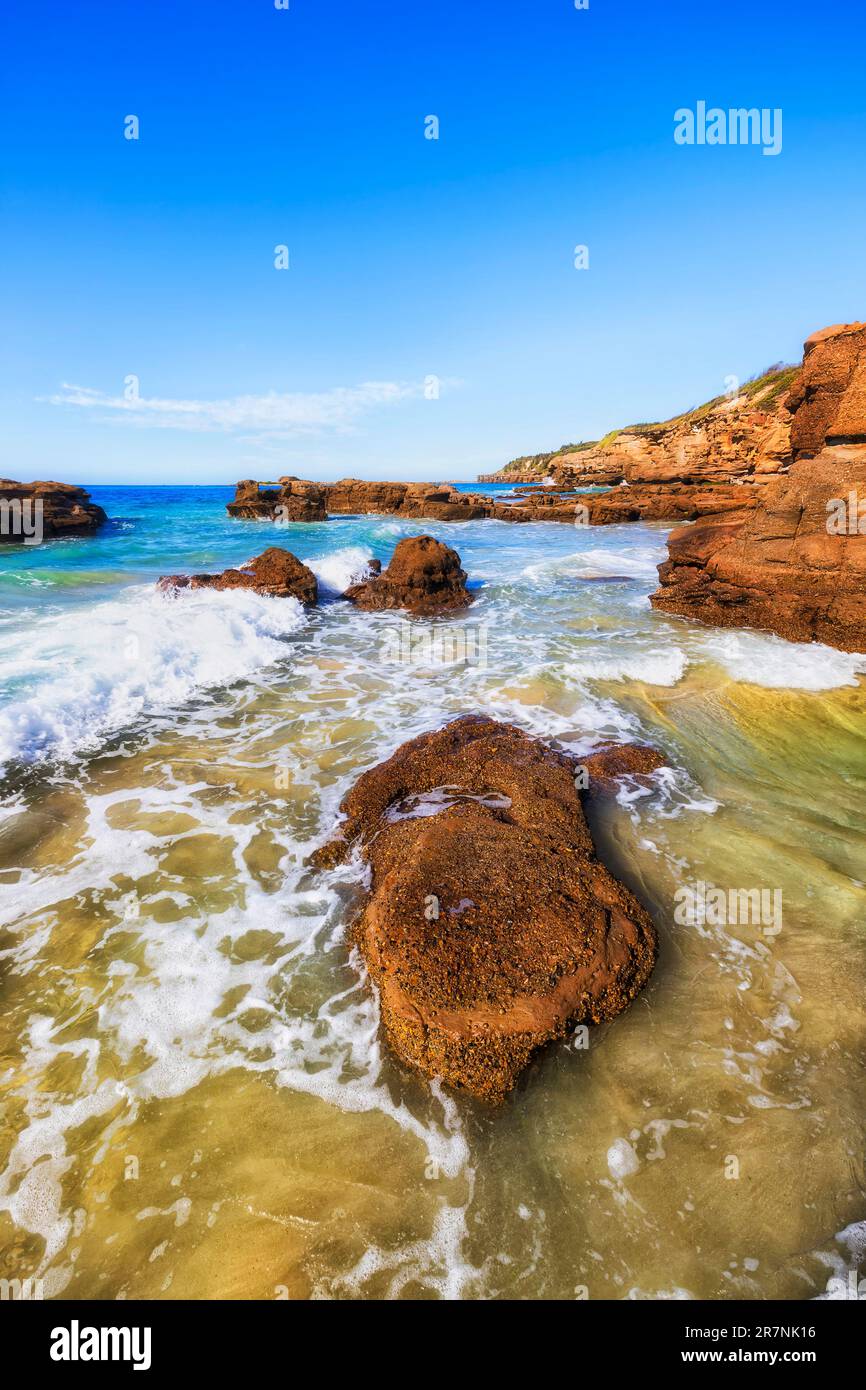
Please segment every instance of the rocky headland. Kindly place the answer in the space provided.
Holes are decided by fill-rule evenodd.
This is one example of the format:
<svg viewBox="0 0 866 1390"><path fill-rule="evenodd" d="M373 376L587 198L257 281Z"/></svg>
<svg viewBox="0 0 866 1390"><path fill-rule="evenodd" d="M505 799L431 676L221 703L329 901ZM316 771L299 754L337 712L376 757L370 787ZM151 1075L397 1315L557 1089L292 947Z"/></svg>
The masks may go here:
<svg viewBox="0 0 866 1390"><path fill-rule="evenodd" d="M762 487L752 508L706 515L693 526L671 532L668 559L660 568L660 586L651 599L657 609L723 626L767 629L793 641L819 641L849 651L866 651L866 324L857 323L825 329L806 340L803 365L786 398L792 460L788 472Z"/></svg>
<svg viewBox="0 0 866 1390"><path fill-rule="evenodd" d="M478 481L530 483L552 478L558 487L611 486L623 481L635 484L667 484L673 482L695 485L760 480L784 470L790 457L789 421L783 402L796 373L796 367L778 365L729 395L719 397L666 422L635 425L612 431L602 440L566 446L554 452L516 459L497 472L481 476Z"/></svg>
<svg viewBox="0 0 866 1390"><path fill-rule="evenodd" d="M383 1029L394 1051L409 1067L492 1102L502 1100L536 1052L580 1023L597 1023L621 1013L645 984L655 964L658 942L652 920L638 901L598 860L582 806L584 772L593 788L597 764L599 791L624 772L647 774L664 761L654 750L605 749L580 763L506 724L481 716L466 716L402 745L388 760L364 773L343 801L341 837L314 856L317 866L332 865L357 845L371 868L370 887L352 934L379 989Z"/></svg>

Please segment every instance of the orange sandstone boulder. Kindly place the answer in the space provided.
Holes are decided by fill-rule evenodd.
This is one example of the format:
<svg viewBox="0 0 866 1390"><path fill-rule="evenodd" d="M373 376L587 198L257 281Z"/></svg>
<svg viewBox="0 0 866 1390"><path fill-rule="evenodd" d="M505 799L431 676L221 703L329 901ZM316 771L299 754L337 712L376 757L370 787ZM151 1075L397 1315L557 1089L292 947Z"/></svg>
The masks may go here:
<svg viewBox="0 0 866 1390"><path fill-rule="evenodd" d="M314 856L318 866L333 864L352 843L359 843L371 869L370 889L352 934L380 991L382 1023L390 1045L407 1066L492 1102L502 1099L540 1047L564 1036L578 1023L597 1023L621 1013L647 981L657 955L657 935L648 913L597 859L576 786L576 761L504 723L469 715L402 745L390 759L362 775L341 805L346 817L342 839ZM614 751L606 750L608 774L614 775ZM636 760L644 770L650 762L643 751Z"/></svg>
<svg viewBox="0 0 866 1390"><path fill-rule="evenodd" d="M222 590L245 589L276 597L294 597L304 604L310 606L317 604L318 586L315 574L292 554L281 548L271 547L239 569L229 569L220 574L176 575L163 577L158 582L158 588L167 593L181 588Z"/></svg>
<svg viewBox="0 0 866 1390"><path fill-rule="evenodd" d="M389 565L382 573L349 587L344 596L361 608L370 611L389 609L405 609L417 615L432 615L448 610L467 606L472 600L466 589L466 575L461 567L460 558L455 550L430 536L404 538L398 543Z"/></svg>

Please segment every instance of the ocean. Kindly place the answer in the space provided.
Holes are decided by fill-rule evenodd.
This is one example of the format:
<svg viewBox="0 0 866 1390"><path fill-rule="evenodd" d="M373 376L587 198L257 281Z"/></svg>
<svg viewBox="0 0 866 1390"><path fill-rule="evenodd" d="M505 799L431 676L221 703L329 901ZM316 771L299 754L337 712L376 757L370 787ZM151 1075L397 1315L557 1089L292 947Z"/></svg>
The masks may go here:
<svg viewBox="0 0 866 1390"><path fill-rule="evenodd" d="M819 1294L866 1253L862 1111L866 1025L862 803L866 777L866 658L755 633L708 629L650 609L668 527L427 522L368 515L284 526L227 517L228 488L91 488L112 521L93 537L0 549L0 968L0 1250L6 1271L70 1298L801 1298ZM541 1056L497 1111L406 1074L379 1039L376 998L345 932L361 888L357 863L315 873L305 861L332 834L341 798L359 775L409 738L470 710L484 712L579 753L610 740L653 743L670 762L648 788L632 783L590 813L599 854L651 910L662 938L659 962L648 989L623 1016ZM471 608L437 622L358 612L338 596L373 556L387 563L397 539L424 531L457 548L476 598ZM271 544L284 545L313 568L321 584L318 610L245 592L157 594L158 576L238 565ZM781 931L751 922L675 920L677 893L692 884L781 894Z"/></svg>

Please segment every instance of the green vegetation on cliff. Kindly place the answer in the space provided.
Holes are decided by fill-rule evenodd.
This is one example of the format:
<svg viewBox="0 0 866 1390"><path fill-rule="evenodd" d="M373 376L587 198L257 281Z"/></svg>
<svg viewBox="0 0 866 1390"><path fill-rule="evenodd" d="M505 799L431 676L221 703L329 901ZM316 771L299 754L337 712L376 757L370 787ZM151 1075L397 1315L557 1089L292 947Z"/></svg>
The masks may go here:
<svg viewBox="0 0 866 1390"><path fill-rule="evenodd" d="M630 433L648 433L670 429L699 422L728 401L744 398L756 408L769 411L775 408L782 396L787 393L800 368L796 365L777 363L745 382L734 392L717 396L695 408L663 422L633 424L625 428ZM612 441L623 430L613 430L600 443L600 448Z"/></svg>

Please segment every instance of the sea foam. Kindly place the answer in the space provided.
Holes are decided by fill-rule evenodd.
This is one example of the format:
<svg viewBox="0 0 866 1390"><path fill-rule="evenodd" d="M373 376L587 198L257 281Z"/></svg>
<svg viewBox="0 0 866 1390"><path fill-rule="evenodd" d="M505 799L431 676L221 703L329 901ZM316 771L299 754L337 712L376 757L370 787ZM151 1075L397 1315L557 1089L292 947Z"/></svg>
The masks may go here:
<svg viewBox="0 0 866 1390"><path fill-rule="evenodd" d="M172 597L137 586L119 598L94 605L85 613L56 610L37 620L9 651L2 676L12 698L0 712L0 764L61 759L96 750L110 736L130 727L136 720L175 708L201 690L227 685L288 654L286 638L305 624L303 609L297 599L275 599L244 591L214 592L179 591Z"/></svg>
<svg viewBox="0 0 866 1390"><path fill-rule="evenodd" d="M368 577L370 573L370 553L359 546L349 546L337 551L307 561L308 567L313 570L323 591L330 596L342 595L350 585Z"/></svg>
<svg viewBox="0 0 866 1390"><path fill-rule="evenodd" d="M824 645L790 642L771 634L745 631L738 632L715 633L703 640L705 655L720 664L733 679L773 689L786 688L817 692L857 684L857 674L866 673L866 655L840 651Z"/></svg>

